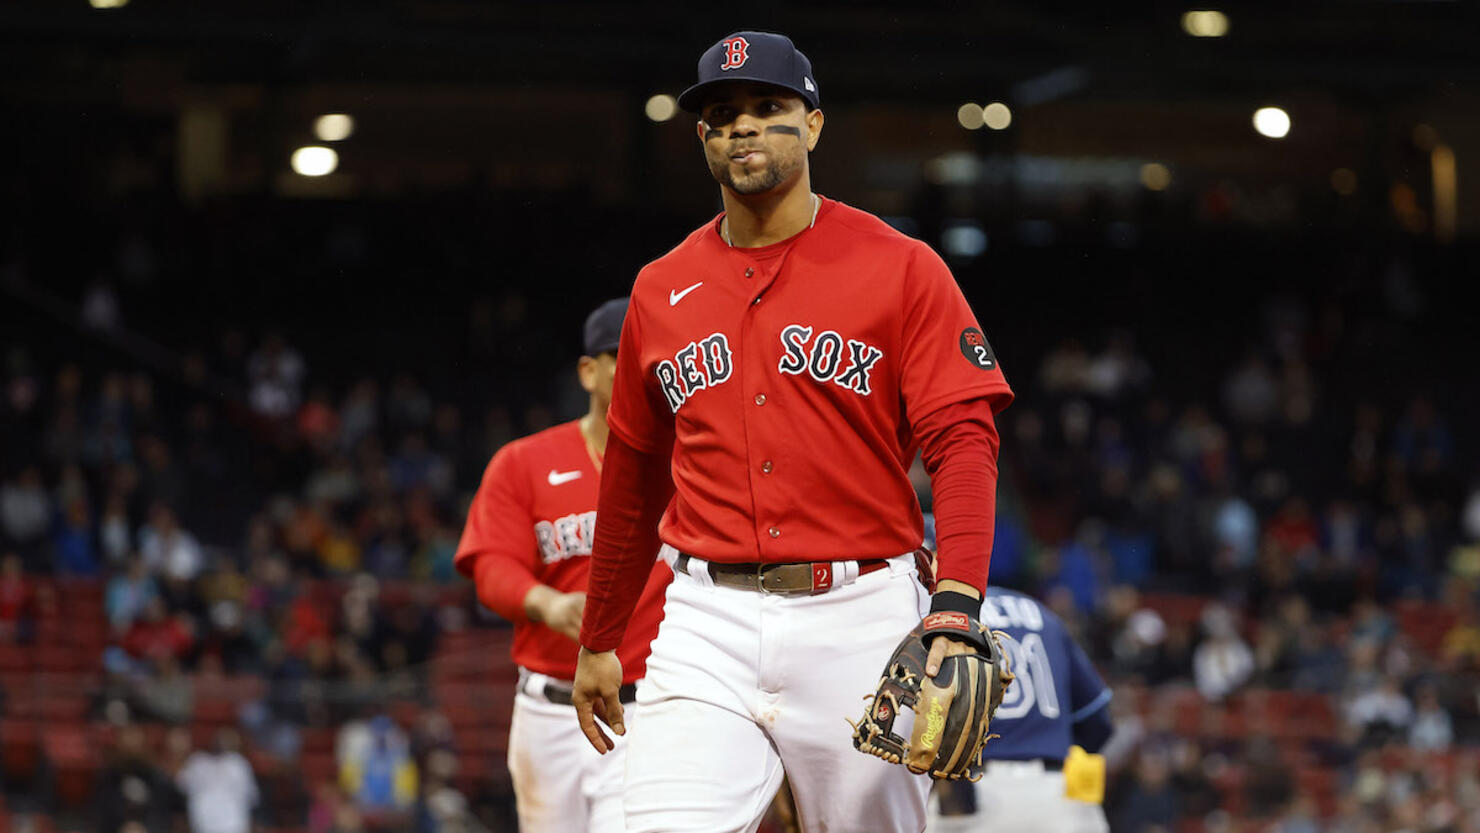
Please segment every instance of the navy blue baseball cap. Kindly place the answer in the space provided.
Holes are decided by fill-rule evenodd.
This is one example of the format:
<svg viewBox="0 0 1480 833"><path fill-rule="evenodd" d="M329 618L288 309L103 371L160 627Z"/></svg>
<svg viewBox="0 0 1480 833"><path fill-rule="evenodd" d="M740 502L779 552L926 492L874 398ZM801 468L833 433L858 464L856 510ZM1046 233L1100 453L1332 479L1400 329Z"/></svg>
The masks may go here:
<svg viewBox="0 0 1480 833"><path fill-rule="evenodd" d="M819 92L809 59L784 35L753 31L742 31L726 36L707 50L698 62L698 83L684 91L678 98L678 104L688 112L699 113L712 86L730 81L744 81L774 85L793 91L807 101L810 109L819 109Z"/></svg>
<svg viewBox="0 0 1480 833"><path fill-rule="evenodd" d="M618 348L624 319L628 306L628 299L624 297L610 300L602 304L587 317L584 328L585 355L595 357L607 352L615 353Z"/></svg>

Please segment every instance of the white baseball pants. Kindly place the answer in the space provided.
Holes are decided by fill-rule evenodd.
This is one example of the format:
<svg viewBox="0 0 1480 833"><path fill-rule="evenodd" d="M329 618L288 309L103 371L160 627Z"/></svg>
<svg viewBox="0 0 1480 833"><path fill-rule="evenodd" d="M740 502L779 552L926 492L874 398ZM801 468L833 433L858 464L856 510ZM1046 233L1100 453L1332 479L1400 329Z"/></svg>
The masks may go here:
<svg viewBox="0 0 1480 833"><path fill-rule="evenodd" d="M977 805L976 814L956 816L939 816L935 800L931 802L929 833L1039 833L1046 830L1055 833L1108 833L1109 825L1101 805L1071 799L1065 796L1065 780L1062 772L1045 770L1041 761L1010 762L990 760L985 776L974 785Z"/></svg>
<svg viewBox="0 0 1480 833"><path fill-rule="evenodd" d="M928 610L928 596L916 578L913 554L891 558L887 568L859 576L855 561L834 564L841 585L816 596L784 596L714 586L701 560L693 562L692 575L677 572L666 594L665 617L637 693L637 727L629 731L625 807L628 833L752 833L786 773L795 797L802 828L809 833L922 833L930 780L853 749L848 719L859 720L894 647Z"/></svg>
<svg viewBox="0 0 1480 833"><path fill-rule="evenodd" d="M621 833L624 828L621 805L626 738L610 734L616 747L604 757L596 752L582 733L573 706L552 703L544 698L526 693L522 686L515 699L509 741L508 764L514 789L520 829L524 833ZM530 674L538 691L548 677Z"/></svg>

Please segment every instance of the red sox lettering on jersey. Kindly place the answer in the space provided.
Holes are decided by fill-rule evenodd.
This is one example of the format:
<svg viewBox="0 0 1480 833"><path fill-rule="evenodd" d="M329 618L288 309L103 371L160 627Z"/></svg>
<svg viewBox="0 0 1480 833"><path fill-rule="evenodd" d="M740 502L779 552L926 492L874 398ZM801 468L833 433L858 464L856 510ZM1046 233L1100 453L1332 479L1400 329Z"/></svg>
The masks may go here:
<svg viewBox="0 0 1480 833"><path fill-rule="evenodd" d="M780 373L799 375L806 374L819 383L830 382L864 396L871 395L870 371L883 355L882 350L855 339L846 339L833 330L825 330L813 337L815 327L793 324L781 329L778 368ZM733 354L725 333L715 333L700 341L689 343L670 360L660 361L653 371L671 410L677 413L690 396L701 390L715 387L729 380L733 372Z"/></svg>
<svg viewBox="0 0 1480 833"><path fill-rule="evenodd" d="M777 366L781 373L800 375L805 371L818 382L831 382L865 396L870 395L869 371L883 356L883 352L877 348L851 338L846 341L847 353L845 358L843 337L831 330L822 331L813 341L813 327L793 324L782 329L780 337L785 353Z"/></svg>
<svg viewBox="0 0 1480 833"><path fill-rule="evenodd" d="M1012 396L984 335L944 263L927 247L858 210L824 198L814 227L787 241L756 249L731 249L716 231L718 218L639 274L623 332L609 425L624 442L645 454L672 452L676 496L661 524L662 539L679 550L717 561L814 561L908 552L921 544L923 522L907 473L918 441L910 427L939 407L984 396L1003 404Z"/></svg>
<svg viewBox="0 0 1480 833"><path fill-rule="evenodd" d="M596 513L592 510L577 514L569 514L551 521L539 519L534 526L534 534L544 563L549 564L575 556L589 556L592 551Z"/></svg>

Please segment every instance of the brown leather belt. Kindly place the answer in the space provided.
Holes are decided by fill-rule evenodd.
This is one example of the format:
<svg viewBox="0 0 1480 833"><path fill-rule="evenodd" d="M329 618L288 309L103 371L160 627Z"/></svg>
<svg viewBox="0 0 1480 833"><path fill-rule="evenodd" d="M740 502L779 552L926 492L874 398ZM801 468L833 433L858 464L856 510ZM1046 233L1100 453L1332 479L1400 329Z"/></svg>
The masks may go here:
<svg viewBox="0 0 1480 833"><path fill-rule="evenodd" d="M794 563L728 563L706 562L708 572L716 586L783 595L813 595L826 592L834 586L834 562L829 561ZM860 576L884 568L888 563L887 559L858 560ZM686 553L680 553L674 564L675 571L691 574L689 567L696 557Z"/></svg>
<svg viewBox="0 0 1480 833"><path fill-rule="evenodd" d="M572 689L568 687L552 681L547 683L541 688L537 687L532 680L526 680L522 685L524 692L533 696L542 697L549 702L557 705L568 706L572 705ZM623 684L619 689L619 701L625 704L635 702L635 683Z"/></svg>

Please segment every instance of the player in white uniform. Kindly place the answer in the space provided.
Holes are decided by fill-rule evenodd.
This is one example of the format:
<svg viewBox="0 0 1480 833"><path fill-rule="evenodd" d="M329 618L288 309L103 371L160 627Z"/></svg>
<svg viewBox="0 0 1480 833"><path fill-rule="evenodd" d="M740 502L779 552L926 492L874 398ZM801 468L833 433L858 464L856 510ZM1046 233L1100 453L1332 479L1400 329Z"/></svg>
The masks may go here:
<svg viewBox="0 0 1480 833"><path fill-rule="evenodd" d="M580 732L570 702L589 566L599 478L607 437L606 422L619 335L627 301L618 298L601 306L587 318L584 355L577 364L580 381L589 394L589 410L584 417L509 443L494 456L472 503L454 563L475 582L480 602L514 623L513 658L519 666L519 681L510 731L508 760L522 832L527 833L621 833L621 796L624 768L623 755L597 756ZM619 697L631 701L662 612L661 596L672 571L649 558L642 597L619 651L626 669Z"/></svg>
<svg viewBox="0 0 1480 833"><path fill-rule="evenodd" d="M652 546L660 536L676 569L630 730L625 810L629 833L754 831L786 768L803 830L920 833L930 779L854 750L850 725L899 641L930 612L976 613L990 555L997 444L995 416L1013 396L972 311L941 258L870 214L812 193L807 155L819 142L824 120L810 63L787 37L739 31L712 46L699 60L699 81L678 103L698 116L697 137L726 209L638 275L621 341L574 701L591 744L609 749L592 716L603 716L618 735L627 728L616 692L624 666L609 650L620 642ZM918 447L931 474L940 540L940 580L932 592L916 570L924 523L907 470ZM946 654L975 652L965 641L935 638L925 670L934 674Z"/></svg>

